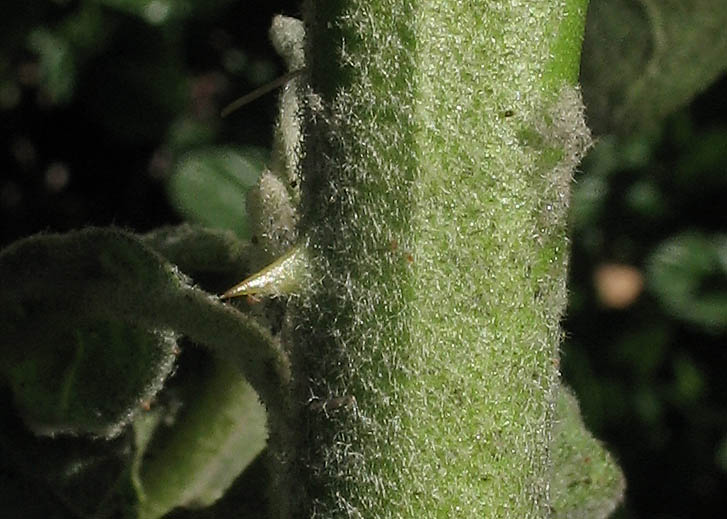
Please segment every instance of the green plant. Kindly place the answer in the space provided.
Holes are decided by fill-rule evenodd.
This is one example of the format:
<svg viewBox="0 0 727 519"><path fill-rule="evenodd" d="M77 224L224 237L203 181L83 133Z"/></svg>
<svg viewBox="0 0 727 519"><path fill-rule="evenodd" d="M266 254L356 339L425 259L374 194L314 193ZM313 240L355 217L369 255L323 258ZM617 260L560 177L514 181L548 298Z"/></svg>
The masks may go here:
<svg viewBox="0 0 727 519"><path fill-rule="evenodd" d="M233 232L184 226L137 236L117 229L88 229L64 235L40 235L15 243L1 254L3 378L26 425L41 435L71 433L106 438L106 443L84 438L33 439L18 426L2 433L5 450L16 450L15 465L30 474L39 458L27 454L74 444L61 455L48 456L43 478L68 509L81 516L159 517L175 507L207 506L218 499L247 465L242 485L258 467L253 461L264 445L263 413L254 392L230 365L242 373L267 408L271 508L277 517L349 517L606 516L620 498L624 483L613 461L583 428L572 395L558 383L559 320L565 301L564 281L567 253L565 222L571 172L590 143L576 87L585 2L573 0L560 7L542 1L528 10L504 4L479 8L457 2L316 2L306 6L307 35L305 54L300 23L276 18L272 39L292 69L306 69L284 87L271 164L247 196L248 221ZM296 247L294 268L273 269L266 290L277 298L228 305L194 285L188 276L217 293ZM209 218L210 207L184 205L195 188L184 167L172 187L179 203L199 219ZM210 185L250 186L245 179L226 177L220 161L212 163ZM253 516L260 511L221 500L215 507ZM187 340L209 347L215 360L185 347ZM180 373L161 389L181 348Z"/></svg>

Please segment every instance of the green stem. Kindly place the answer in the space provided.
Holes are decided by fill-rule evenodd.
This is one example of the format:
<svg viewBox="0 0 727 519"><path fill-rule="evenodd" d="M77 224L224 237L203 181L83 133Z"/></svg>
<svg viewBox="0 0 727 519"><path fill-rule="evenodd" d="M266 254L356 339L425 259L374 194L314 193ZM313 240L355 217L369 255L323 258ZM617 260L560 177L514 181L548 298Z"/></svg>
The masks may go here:
<svg viewBox="0 0 727 519"><path fill-rule="evenodd" d="M572 86L579 45L562 45L562 31L575 31L570 40L580 41L585 1L574 0L562 5L543 0L516 5L507 2L320 0L307 5L308 55L307 78L313 91L305 116L301 232L308 237L315 271L312 295L300 299L292 321L293 371L298 407L280 444L270 444L279 462L278 517L546 517L549 513L549 452L558 375L559 320L565 301L566 252L565 220L571 171L589 142L578 94ZM553 65L555 51L569 54L560 64Z"/></svg>

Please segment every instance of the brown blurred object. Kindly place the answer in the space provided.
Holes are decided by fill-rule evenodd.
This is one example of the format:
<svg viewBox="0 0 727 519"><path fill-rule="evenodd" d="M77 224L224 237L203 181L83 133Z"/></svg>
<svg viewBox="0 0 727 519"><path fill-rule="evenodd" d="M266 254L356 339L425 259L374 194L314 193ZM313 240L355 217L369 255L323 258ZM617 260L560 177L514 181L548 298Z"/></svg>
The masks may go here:
<svg viewBox="0 0 727 519"><path fill-rule="evenodd" d="M600 302L607 307L617 309L622 309L631 305L638 297L642 291L643 287L643 275L638 269L630 265L616 264L602 264L597 267L593 277L596 290Z"/></svg>

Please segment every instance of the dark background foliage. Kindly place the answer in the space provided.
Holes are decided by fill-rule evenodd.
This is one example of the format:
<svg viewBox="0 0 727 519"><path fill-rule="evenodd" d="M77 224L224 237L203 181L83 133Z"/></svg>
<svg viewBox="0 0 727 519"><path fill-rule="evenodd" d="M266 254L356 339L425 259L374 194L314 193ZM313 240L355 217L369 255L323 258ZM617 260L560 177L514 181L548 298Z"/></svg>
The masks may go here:
<svg viewBox="0 0 727 519"><path fill-rule="evenodd" d="M571 221L573 239L569 305L562 365L565 378L578 393L586 423L619 459L628 480L627 498L618 516L676 518L717 515L727 507L727 384L721 372L727 363L727 210L727 81L723 78L653 131L628 138L601 137L576 178ZM267 32L273 14L299 15L298 1L240 2L229 0L137 0L31 1L6 4L0 23L0 245L40 231L63 231L90 225L117 225L141 232L182 220L167 197L168 180L187 154L213 145L270 147L276 96L269 95L223 121L218 114L224 104L283 73L283 66L268 43Z"/></svg>
<svg viewBox="0 0 727 519"><path fill-rule="evenodd" d="M571 218L572 242L569 307L565 323L567 338L563 348L563 375L578 393L586 423L606 443L619 460L627 478L626 502L618 517L657 517L661 518L718 517L727 505L727 387L722 371L727 362L725 323L727 319L727 272L725 240L727 217L724 200L727 193L727 82L724 77L686 107L669 117L657 132L618 142L603 137L583 164L576 178ZM634 267L622 282L633 287L632 299L608 301L608 285L618 285L618 275L604 276L605 266ZM718 263L702 269L695 264L715 254L722 256ZM688 296L678 288L685 280L694 287Z"/></svg>

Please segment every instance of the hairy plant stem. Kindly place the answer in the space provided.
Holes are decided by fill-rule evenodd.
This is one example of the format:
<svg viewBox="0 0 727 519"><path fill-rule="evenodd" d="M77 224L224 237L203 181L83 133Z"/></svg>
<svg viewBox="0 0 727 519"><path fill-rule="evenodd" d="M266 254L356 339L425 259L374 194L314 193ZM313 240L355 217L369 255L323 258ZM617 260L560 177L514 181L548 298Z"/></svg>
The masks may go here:
<svg viewBox="0 0 727 519"><path fill-rule="evenodd" d="M300 234L308 240L315 280L310 294L296 299L287 336L291 353L295 403L287 429L270 445L278 476L273 497L278 517L443 517L544 517L549 515L550 444L558 376L559 319L564 306L567 253L565 221L571 172L589 142L576 82L585 0L521 2L319 0L306 4L307 60L302 87L304 140Z"/></svg>

